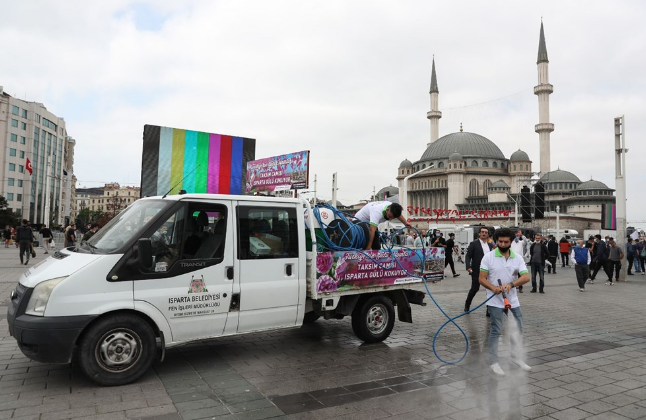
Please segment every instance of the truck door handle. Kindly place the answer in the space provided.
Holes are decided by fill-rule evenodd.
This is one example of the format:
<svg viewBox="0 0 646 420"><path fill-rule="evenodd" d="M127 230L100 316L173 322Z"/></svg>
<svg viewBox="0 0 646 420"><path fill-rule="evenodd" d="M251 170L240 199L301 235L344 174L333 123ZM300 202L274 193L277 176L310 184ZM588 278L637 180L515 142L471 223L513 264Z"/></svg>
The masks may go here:
<svg viewBox="0 0 646 420"><path fill-rule="evenodd" d="M287 276L291 276L292 274L292 264L286 264L285 267L285 273Z"/></svg>
<svg viewBox="0 0 646 420"><path fill-rule="evenodd" d="M234 276L234 272L233 267L226 267L226 275L228 280L233 280Z"/></svg>

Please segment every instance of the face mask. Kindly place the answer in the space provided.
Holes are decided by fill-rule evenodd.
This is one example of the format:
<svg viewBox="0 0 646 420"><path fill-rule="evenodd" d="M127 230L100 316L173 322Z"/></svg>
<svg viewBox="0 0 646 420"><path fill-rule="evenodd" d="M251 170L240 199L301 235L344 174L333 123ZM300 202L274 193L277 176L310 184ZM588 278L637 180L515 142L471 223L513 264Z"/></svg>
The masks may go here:
<svg viewBox="0 0 646 420"><path fill-rule="evenodd" d="M577 244L576 247L578 248L582 248L582 245L581 244Z"/></svg>
<svg viewBox="0 0 646 420"><path fill-rule="evenodd" d="M519 238L517 236L515 239L515 242L519 242Z"/></svg>
<svg viewBox="0 0 646 420"><path fill-rule="evenodd" d="M511 247L506 247L498 246L498 250L499 249L501 253L506 253L510 248Z"/></svg>
<svg viewBox="0 0 646 420"><path fill-rule="evenodd" d="M438 233L437 232L435 236L438 237L441 235Z"/></svg>

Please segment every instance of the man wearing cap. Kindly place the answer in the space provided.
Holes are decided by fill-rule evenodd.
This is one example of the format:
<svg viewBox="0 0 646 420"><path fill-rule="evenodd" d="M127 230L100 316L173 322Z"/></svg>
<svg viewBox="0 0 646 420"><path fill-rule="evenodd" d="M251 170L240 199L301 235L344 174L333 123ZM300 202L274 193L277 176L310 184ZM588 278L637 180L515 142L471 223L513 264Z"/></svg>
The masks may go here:
<svg viewBox="0 0 646 420"><path fill-rule="evenodd" d="M403 223L406 227L410 228L411 226L402 214L402 207L400 204L387 201L381 201L379 202L371 202L367 204L360 210L356 213L355 218L361 222L365 222L369 224L369 236L365 246L365 250L379 250L381 246L379 237L376 233L379 224L388 220L397 219Z"/></svg>
<svg viewBox="0 0 646 420"><path fill-rule="evenodd" d="M454 277L461 275L456 272L454 265L453 256L453 252L459 255L459 251L457 247L454 242L455 233L449 233L449 238L446 242L445 255L445 267L449 264Z"/></svg>

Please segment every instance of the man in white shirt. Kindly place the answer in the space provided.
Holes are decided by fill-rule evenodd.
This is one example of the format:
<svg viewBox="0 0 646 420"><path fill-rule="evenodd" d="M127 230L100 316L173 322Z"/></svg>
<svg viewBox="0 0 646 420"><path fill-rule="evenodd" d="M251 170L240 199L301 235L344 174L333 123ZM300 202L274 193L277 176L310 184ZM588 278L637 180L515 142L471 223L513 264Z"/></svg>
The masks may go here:
<svg viewBox="0 0 646 420"><path fill-rule="evenodd" d="M382 201L378 202L371 202L367 204L360 210L356 213L355 218L362 222L365 222L369 224L369 235L368 240L365 246L365 250L376 249L380 249L380 242L376 233L379 224L388 220L397 219L401 221L406 227L410 228L411 226L402 214L402 207L400 204L387 201Z"/></svg>
<svg viewBox="0 0 646 420"><path fill-rule="evenodd" d="M494 235L497 245L495 250L484 255L480 264L479 283L487 289L487 298L493 296L487 303L491 321L491 326L488 344L488 352L490 367L495 374L502 376L504 373L498 361L498 346L499 338L502 334L503 313L506 313L504 300L501 294L504 292L511 307L511 311L518 324L518 329L522 339L522 315L517 293L515 288L529 281L529 274L522 256L515 253L510 249L513 235L510 229L504 228L495 231ZM510 334L511 346L511 361L526 372L532 369L522 359L522 344L515 339L514 334Z"/></svg>
<svg viewBox="0 0 646 420"><path fill-rule="evenodd" d="M521 229L518 229L514 238L511 244L511 249L514 253L524 259L526 265L528 261L528 256L530 244L530 241L522 235ZM518 293L523 293L523 289L522 286L518 286Z"/></svg>

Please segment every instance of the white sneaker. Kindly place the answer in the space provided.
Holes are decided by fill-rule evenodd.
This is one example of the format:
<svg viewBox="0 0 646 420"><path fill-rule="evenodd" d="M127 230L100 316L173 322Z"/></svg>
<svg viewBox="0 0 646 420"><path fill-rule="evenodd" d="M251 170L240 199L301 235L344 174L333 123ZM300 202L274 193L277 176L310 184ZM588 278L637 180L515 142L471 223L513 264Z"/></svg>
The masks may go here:
<svg viewBox="0 0 646 420"><path fill-rule="evenodd" d="M491 365L490 366L491 370L497 375L500 376L504 376L505 374L500 365L498 364L500 363L495 363Z"/></svg>
<svg viewBox="0 0 646 420"><path fill-rule="evenodd" d="M586 290L584 288L580 288L580 292L584 292Z"/></svg>
<svg viewBox="0 0 646 420"><path fill-rule="evenodd" d="M511 359L512 363L516 364L521 370L526 371L531 371L531 367L525 363L521 360ZM582 291L584 290L582 289L581 289ZM493 364L492 367L493 369Z"/></svg>

